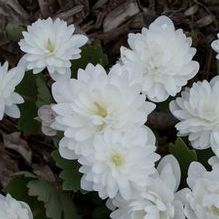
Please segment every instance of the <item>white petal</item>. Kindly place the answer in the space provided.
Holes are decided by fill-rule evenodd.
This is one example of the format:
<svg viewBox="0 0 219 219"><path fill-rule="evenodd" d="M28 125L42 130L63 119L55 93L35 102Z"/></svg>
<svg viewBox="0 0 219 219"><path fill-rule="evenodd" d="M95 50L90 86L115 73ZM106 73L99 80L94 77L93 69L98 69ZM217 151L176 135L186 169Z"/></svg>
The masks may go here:
<svg viewBox="0 0 219 219"><path fill-rule="evenodd" d="M189 167L188 171L188 175L187 182L190 188L194 188L193 187L199 178L201 178L206 171L206 170L203 165L197 162L192 162Z"/></svg>
<svg viewBox="0 0 219 219"><path fill-rule="evenodd" d="M154 30L161 28L166 30L173 31L175 30L173 22L166 16L160 16L148 27L151 29L156 29Z"/></svg>
<svg viewBox="0 0 219 219"><path fill-rule="evenodd" d="M163 157L161 161L160 161L158 166L157 169L160 174L162 178L170 187L174 191L176 191L178 189L181 179L181 172L179 164L175 157L172 155L165 155L167 156ZM170 169L168 171L168 167L169 165Z"/></svg>
<svg viewBox="0 0 219 219"><path fill-rule="evenodd" d="M5 112L5 104L3 100L0 100L0 120L2 120Z"/></svg>
<svg viewBox="0 0 219 219"><path fill-rule="evenodd" d="M72 149L71 151L68 147L69 142L64 137L59 143L59 152L62 157L66 159L73 160L78 158L78 157ZM76 142L72 141L72 144L76 144Z"/></svg>
<svg viewBox="0 0 219 219"><path fill-rule="evenodd" d="M5 109L5 114L6 114L11 117L15 118L19 118L20 116L20 112L19 108L15 105L7 106L6 104Z"/></svg>

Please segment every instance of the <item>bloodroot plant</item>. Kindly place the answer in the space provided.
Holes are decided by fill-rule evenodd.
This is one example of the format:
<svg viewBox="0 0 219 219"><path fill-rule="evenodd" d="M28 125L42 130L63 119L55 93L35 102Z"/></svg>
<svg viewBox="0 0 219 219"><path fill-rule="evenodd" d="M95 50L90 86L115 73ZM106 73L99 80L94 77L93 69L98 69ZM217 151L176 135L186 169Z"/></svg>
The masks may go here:
<svg viewBox="0 0 219 219"><path fill-rule="evenodd" d="M9 70L7 61L0 68L0 119L7 119L8 116L19 119L18 127L24 136L37 135L42 143L49 142L50 146L47 151L52 152L52 156L45 155L47 161L40 165L34 163L40 156L34 157L33 164L28 164L28 171L15 174L3 189L0 198L0 219L72 219L83 218L87 201L94 210L93 219L109 218L116 219L219 219L219 213L219 84L219 76L214 77L210 80L197 81L188 87L188 80L192 79L199 71L199 63L193 59L197 51L192 45L192 39L185 34L182 29L176 29L172 20L165 16L160 16L147 27L143 27L140 33L129 33L128 38L128 48L121 46L118 61L112 66L107 66L107 58L100 47L87 45L88 37L84 35L75 33L75 27L58 18L39 19L27 28L18 44L24 54L17 66ZM154 111L159 112L163 109L170 112L177 120L175 127L178 132L176 136L169 136L166 149L160 154L160 145L161 133L151 125L150 114ZM218 39L211 44L214 51L219 52ZM8 143L10 150L17 147L13 140ZM18 149L19 154L24 154L24 150ZM38 152L45 145L39 145Z"/></svg>

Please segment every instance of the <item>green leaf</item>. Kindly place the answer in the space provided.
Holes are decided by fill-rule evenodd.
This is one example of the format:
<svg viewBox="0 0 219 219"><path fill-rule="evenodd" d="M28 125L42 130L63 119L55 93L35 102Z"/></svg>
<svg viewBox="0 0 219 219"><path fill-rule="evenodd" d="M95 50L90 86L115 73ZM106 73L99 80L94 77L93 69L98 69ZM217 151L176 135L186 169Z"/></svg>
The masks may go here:
<svg viewBox="0 0 219 219"><path fill-rule="evenodd" d="M26 72L24 77L22 81L16 88L16 92L17 92L25 98L25 100L28 100L34 102L37 100L37 96L38 92L37 93L36 79L36 75L32 74L32 72Z"/></svg>
<svg viewBox="0 0 219 219"><path fill-rule="evenodd" d="M92 214L92 217L95 219L102 219L109 218L110 212L110 210L105 206L99 206L95 208Z"/></svg>
<svg viewBox="0 0 219 219"><path fill-rule="evenodd" d="M20 201L24 201L24 202L28 203L33 213L35 219L46 219L45 212L44 204L40 202L34 197L32 197L28 195L28 191L27 184L32 180L36 177L35 176L26 172L22 173L18 173L24 175L16 175L12 177L11 178L8 184L3 190L4 193L8 193L10 194L16 199Z"/></svg>
<svg viewBox="0 0 219 219"><path fill-rule="evenodd" d="M60 140L64 137L64 133L61 131L57 131L56 134L57 135L52 138L53 142L53 145L57 148L59 148L59 144Z"/></svg>
<svg viewBox="0 0 219 219"><path fill-rule="evenodd" d="M28 191L26 186L29 181L32 180L32 177L27 177L20 175L19 176L15 176L11 177L10 181L9 182L3 190L3 192L8 193L9 193L15 198L22 201L28 202L28 203L32 201L32 198L30 197L28 197L27 192Z"/></svg>
<svg viewBox="0 0 219 219"><path fill-rule="evenodd" d="M36 84L38 93L37 95L37 99L36 103L37 107L39 107L43 105L47 105L52 103L53 102L54 102L49 90L47 86L44 78L43 75L37 75L36 78Z"/></svg>
<svg viewBox="0 0 219 219"><path fill-rule="evenodd" d="M26 30L25 26L13 23L8 23L5 28L5 31L8 39L12 41L17 42L22 38L22 32Z"/></svg>
<svg viewBox="0 0 219 219"><path fill-rule="evenodd" d="M198 159L198 163L199 161L207 170L211 170L211 166L208 164L208 160L213 156L214 156L214 154L212 150L211 149L210 147L209 149L201 150L196 150L197 155Z"/></svg>
<svg viewBox="0 0 219 219"><path fill-rule="evenodd" d="M166 112L169 113L169 105L172 100L174 100L174 98L170 96L171 97L167 97L169 98L165 101L157 103L157 107L156 107L158 111L162 112Z"/></svg>
<svg viewBox="0 0 219 219"><path fill-rule="evenodd" d="M52 154L52 156L56 163L56 167L57 166L62 169L62 172L60 174L60 178L63 179L63 190L69 191L73 191L75 192L80 190L80 185L81 173L79 173L79 165L76 161L72 161L64 159L61 157L58 150L55 150Z"/></svg>
<svg viewBox="0 0 219 219"><path fill-rule="evenodd" d="M40 130L40 123L35 119L37 116L37 108L36 104L37 98L37 89L35 75L29 72L27 72L24 77L24 78L20 84L16 87L16 92L17 92L22 95L25 100L25 102L19 106L21 113L21 117L20 117L18 125L21 130L29 134L38 134Z"/></svg>
<svg viewBox="0 0 219 219"><path fill-rule="evenodd" d="M34 180L30 182L29 182L27 186L29 189L29 195L32 196L36 196L38 200L44 202L45 206L46 212L47 217L53 219L63 219L61 218L68 219L76 219L80 217L76 214L76 210L74 204L68 195L57 189L56 189L54 185L46 181L42 180Z"/></svg>
<svg viewBox="0 0 219 219"><path fill-rule="evenodd" d="M77 78L77 72L79 68L85 69L86 65L89 63L91 63L95 65L98 64L100 64L105 67L106 66L108 65L108 59L106 55L105 53L104 55L102 48L99 46L88 46L82 48L81 57L80 59L74 60L72 62L72 68L71 66L72 73L72 77Z"/></svg>
<svg viewBox="0 0 219 219"><path fill-rule="evenodd" d="M169 149L172 155L173 154L175 156L179 163L181 170L182 177L181 182L181 186L187 185L186 184L186 180L187 176L188 168L191 162L196 161L197 161L197 155L195 150L193 150L189 149L185 143L181 138L177 138L177 139L174 144L172 142L169 146Z"/></svg>
<svg viewBox="0 0 219 219"><path fill-rule="evenodd" d="M60 155L59 151L58 150L54 150L56 151L53 151L51 155L52 155L52 157L55 161L56 162L56 166L62 169L70 169L72 166L72 161L65 159L63 159Z"/></svg>
<svg viewBox="0 0 219 219"><path fill-rule="evenodd" d="M37 116L37 109L35 103L28 101L25 102L25 103L19 106L21 113L21 117L20 117L18 125L21 130L29 134L38 134L40 129L40 123L35 119Z"/></svg>
<svg viewBox="0 0 219 219"><path fill-rule="evenodd" d="M78 169L66 169L68 170L63 170L60 174L60 178L63 179L63 190L70 191L75 191L75 192L80 190L80 185L81 173L79 173Z"/></svg>

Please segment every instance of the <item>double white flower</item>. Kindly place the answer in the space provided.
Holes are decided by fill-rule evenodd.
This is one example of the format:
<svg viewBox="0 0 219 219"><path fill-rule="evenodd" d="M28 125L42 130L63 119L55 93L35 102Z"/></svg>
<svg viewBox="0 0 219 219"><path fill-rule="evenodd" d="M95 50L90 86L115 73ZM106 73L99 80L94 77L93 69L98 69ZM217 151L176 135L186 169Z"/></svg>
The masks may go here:
<svg viewBox="0 0 219 219"><path fill-rule="evenodd" d="M152 132L147 128L143 126L147 119L148 114L155 108L155 104L145 101L145 96L140 94L140 90L138 84L130 84L127 72L118 75L109 72L108 76L102 66L96 65L88 64L85 70L80 69L78 72L78 79L64 80L58 81L52 85L52 90L53 96L57 103L52 107L57 115L52 127L58 129L63 130L65 137L60 141L59 150L62 157L69 159L78 159L82 166L79 171L83 173L81 184L83 189L91 191L98 191L100 197L104 199L108 197L113 198L118 194L127 199L133 195L136 189L139 189L147 184L148 177L155 172L154 164L160 158L155 152L155 138Z"/></svg>
<svg viewBox="0 0 219 219"><path fill-rule="evenodd" d="M219 94L219 79L218 75L209 82L206 81L194 83L191 89L187 88L182 92L180 97L170 103L170 110L174 116L181 121L175 125L179 133L180 136L189 136L192 146L197 149L204 149L212 146L212 149L217 153L219 146L219 141L217 144L217 135L219 135L219 102L217 101Z"/></svg>
<svg viewBox="0 0 219 219"><path fill-rule="evenodd" d="M189 80L195 76L199 69L199 65L198 62L191 60L196 53L196 49L191 47L192 43L192 39L189 37L187 38L181 29L176 30L172 21L167 16L159 16L148 28L142 28L142 32L135 34L131 33L128 37L128 42L130 49L121 46L121 58L120 62L128 69L131 80L136 80L141 82L141 88L144 94L151 100L157 102L165 101L170 96L175 96L187 82Z"/></svg>
<svg viewBox="0 0 219 219"><path fill-rule="evenodd" d="M79 34L73 34L75 30L74 24L67 26L66 22L57 18L54 22L51 18L47 18L49 19L43 20L39 19L30 26L27 27L27 31L23 31L23 39L19 43L21 50L26 53L21 60L20 64L25 66L29 70L33 70L33 73L38 73L47 68L49 72L51 77L55 80L62 78L70 78L71 74L71 69L70 71L71 64L70 60L76 59L80 58L80 47L84 45L88 40L86 36Z"/></svg>
<svg viewBox="0 0 219 219"><path fill-rule="evenodd" d="M183 211L183 207L182 202L178 200L176 191L178 188L180 181L180 177L181 177L179 164L176 160L172 155L168 155L162 159L158 166L159 173L150 178L150 183L145 189L135 193L131 199L125 200L118 196L112 201L113 206L118 207L111 215L111 219L185 219Z"/></svg>
<svg viewBox="0 0 219 219"><path fill-rule="evenodd" d="M207 171L201 164L197 162L193 162L190 166L188 172L188 177L187 182L192 191L187 191L186 199L186 203L185 212L187 219L219 219L219 183L218 185L219 179L219 165L214 165L212 171Z"/></svg>
<svg viewBox="0 0 219 219"><path fill-rule="evenodd" d="M0 218L3 219L33 219L33 216L31 211L29 207L26 203L18 201L13 198L8 194L7 193L6 197L0 194Z"/></svg>
<svg viewBox="0 0 219 219"><path fill-rule="evenodd" d="M137 86L129 84L127 74L118 75L111 76L111 74L107 75L103 67L99 65L93 66L92 64L88 64L85 70L80 69L78 72L78 79L62 80L53 84L52 91L53 96L57 103L57 104L52 107L57 114L56 121L53 125L56 129L64 130L65 137L81 143L87 141L92 142L93 138L98 134L100 134L109 129L111 130L120 131L131 130L142 125L146 122L148 114L155 109L155 104L146 101L144 96L140 94L140 90Z"/></svg>
<svg viewBox="0 0 219 219"><path fill-rule="evenodd" d="M20 67L16 67L9 70L8 69L8 62L6 62L1 66L0 64L0 120L2 120L4 115L5 114L9 116L14 118L18 118L20 117L20 113L19 109L16 104L20 104L24 102L23 98L17 93L15 91L15 87L20 83L23 78L24 74L24 69Z"/></svg>
<svg viewBox="0 0 219 219"><path fill-rule="evenodd" d="M129 199L134 196L137 190L141 190L148 184L149 176L156 172L155 166L155 162L159 159L159 155L155 153L156 148L155 145L155 137L150 129L145 127L146 128L138 128L125 132L114 131L108 130L102 135L97 136L94 141L94 146L95 152L90 156L80 158L79 161L82 165L80 172L84 173L81 183L81 188L90 191L98 191L99 195L102 199L108 198L113 198L118 194L125 199Z"/></svg>

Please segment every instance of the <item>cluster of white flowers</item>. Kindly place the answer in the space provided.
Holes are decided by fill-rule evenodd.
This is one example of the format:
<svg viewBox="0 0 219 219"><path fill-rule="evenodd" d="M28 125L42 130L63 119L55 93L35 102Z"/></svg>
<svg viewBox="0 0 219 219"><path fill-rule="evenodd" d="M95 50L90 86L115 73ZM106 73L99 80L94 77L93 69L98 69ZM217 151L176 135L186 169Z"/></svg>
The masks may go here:
<svg viewBox="0 0 219 219"><path fill-rule="evenodd" d="M199 81L193 84L191 88L186 88L181 94L181 96L170 102L170 112L180 121L176 124L176 128L179 136L188 136L192 146L197 149L206 149L210 147L218 158L219 156L219 103L217 100L219 93L219 76L216 76L209 82L205 80L201 82ZM213 49L217 52L219 52L219 39L213 41L211 45ZM216 58L219 58L218 53Z"/></svg>
<svg viewBox="0 0 219 219"><path fill-rule="evenodd" d="M53 127L64 131L65 136L60 143L60 154L65 158L78 159L81 165L80 171L84 174L82 178L81 185L83 189L98 191L100 197L105 198L109 197L114 198L118 193L126 199L132 196L135 189L139 187L144 187L148 177L155 172L154 164L160 158L155 152L155 137L149 128L144 127L148 114L155 108L155 104L145 101L145 96L140 94L139 86L133 85L129 83L128 74L125 73L120 75L111 74L111 72L107 75L103 67L99 65L88 64L85 70L80 69L78 72L78 79L63 80L55 82L52 87L52 94L57 103L51 108L57 113Z"/></svg>
<svg viewBox="0 0 219 219"><path fill-rule="evenodd" d="M0 194L0 218L3 219L33 219L33 216L31 211L29 207L26 203L18 201L11 197L9 193L5 196L4 196Z"/></svg>
<svg viewBox="0 0 219 219"><path fill-rule="evenodd" d="M4 113L9 116L16 118L20 118L20 111L16 104L19 104L24 102L22 97L14 91L16 86L20 83L23 78L25 70L33 70L33 73L38 73L47 68L51 76L55 80L71 77L71 60L80 58L80 47L84 45L88 40L86 36L79 34L73 34L75 30L74 24L68 26L65 21L58 19L54 21L50 18L44 20L39 19L30 26L27 27L27 31L23 31L23 38L19 43L21 50L26 53L21 59L18 66L8 71L8 65L7 61L2 67L0 64L0 120L2 120Z"/></svg>
<svg viewBox="0 0 219 219"><path fill-rule="evenodd" d="M160 158L155 152L155 138L150 129L144 126L148 116L155 108L154 104L145 100L145 96L154 101L164 101L170 95L175 96L181 89L197 72L199 68L198 63L192 60L196 50L191 47L191 39L186 37L181 30L175 30L172 20L162 15L150 25L149 29L143 28L142 34L131 34L128 41L132 50L121 48L121 61L112 67L108 75L101 65L88 64L85 69L79 69L77 79L59 80L52 85L52 93L57 104L52 107L57 115L51 127L64 131L64 138L60 141L59 148L61 156L67 159L77 159L81 165L80 171L83 175L80 186L87 191L97 191L100 197L113 199L118 196L127 201L134 197L136 193L156 189L154 183L159 177L154 179L153 175L158 175L154 163ZM174 210L167 210L166 218L174 218ZM171 203L169 208L174 209ZM173 202L174 198L169 201Z"/></svg>
<svg viewBox="0 0 219 219"><path fill-rule="evenodd" d="M141 33L129 34L128 39L129 48L121 47L121 56L118 62L108 72L100 65L88 64L85 69L79 69L77 73L77 79L71 79L71 60L80 58L80 49L89 40L86 36L79 34L73 34L75 30L74 25L70 25L59 19L53 20L49 18L45 20L39 19L23 32L23 39L19 42L20 48L25 54L19 62L18 66L8 71L7 61L0 69L0 119L6 114L17 119L20 115L17 105L23 102L23 98L15 92L15 88L23 78L25 70L33 70L34 75L47 68L50 75L55 81L52 85L52 94L57 104L41 107L38 112L42 123L42 131L47 135L55 135L57 130L63 131L64 135L59 144L59 152L62 157L68 159L77 159L81 166L79 170L83 175L81 181L81 188L88 191L97 191L102 200L108 198L107 204L112 210L111 219L186 219L214 219L219 218L219 103L216 99L219 95L219 76L215 77L209 82L205 81L194 83L191 88L185 88L181 96L170 102L170 111L179 121L176 126L180 136L189 136L192 146L197 149L205 149L211 147L216 155L209 161L212 166L212 171L208 172L198 163L192 163L189 169L187 181L189 188L177 192L181 179L180 166L172 155L165 156L156 168L155 163L161 158L156 152L156 140L152 131L145 125L148 115L155 109L156 105L146 100L157 102L165 101L169 96L175 96L199 70L199 63L193 60L196 50L192 46L192 40L184 34L181 29L176 30L172 21L167 16L160 16L147 28L142 28ZM31 211L25 203L14 200L11 195L0 196L0 218L19 219L32 219ZM212 48L219 53L219 40L212 42Z"/></svg>

